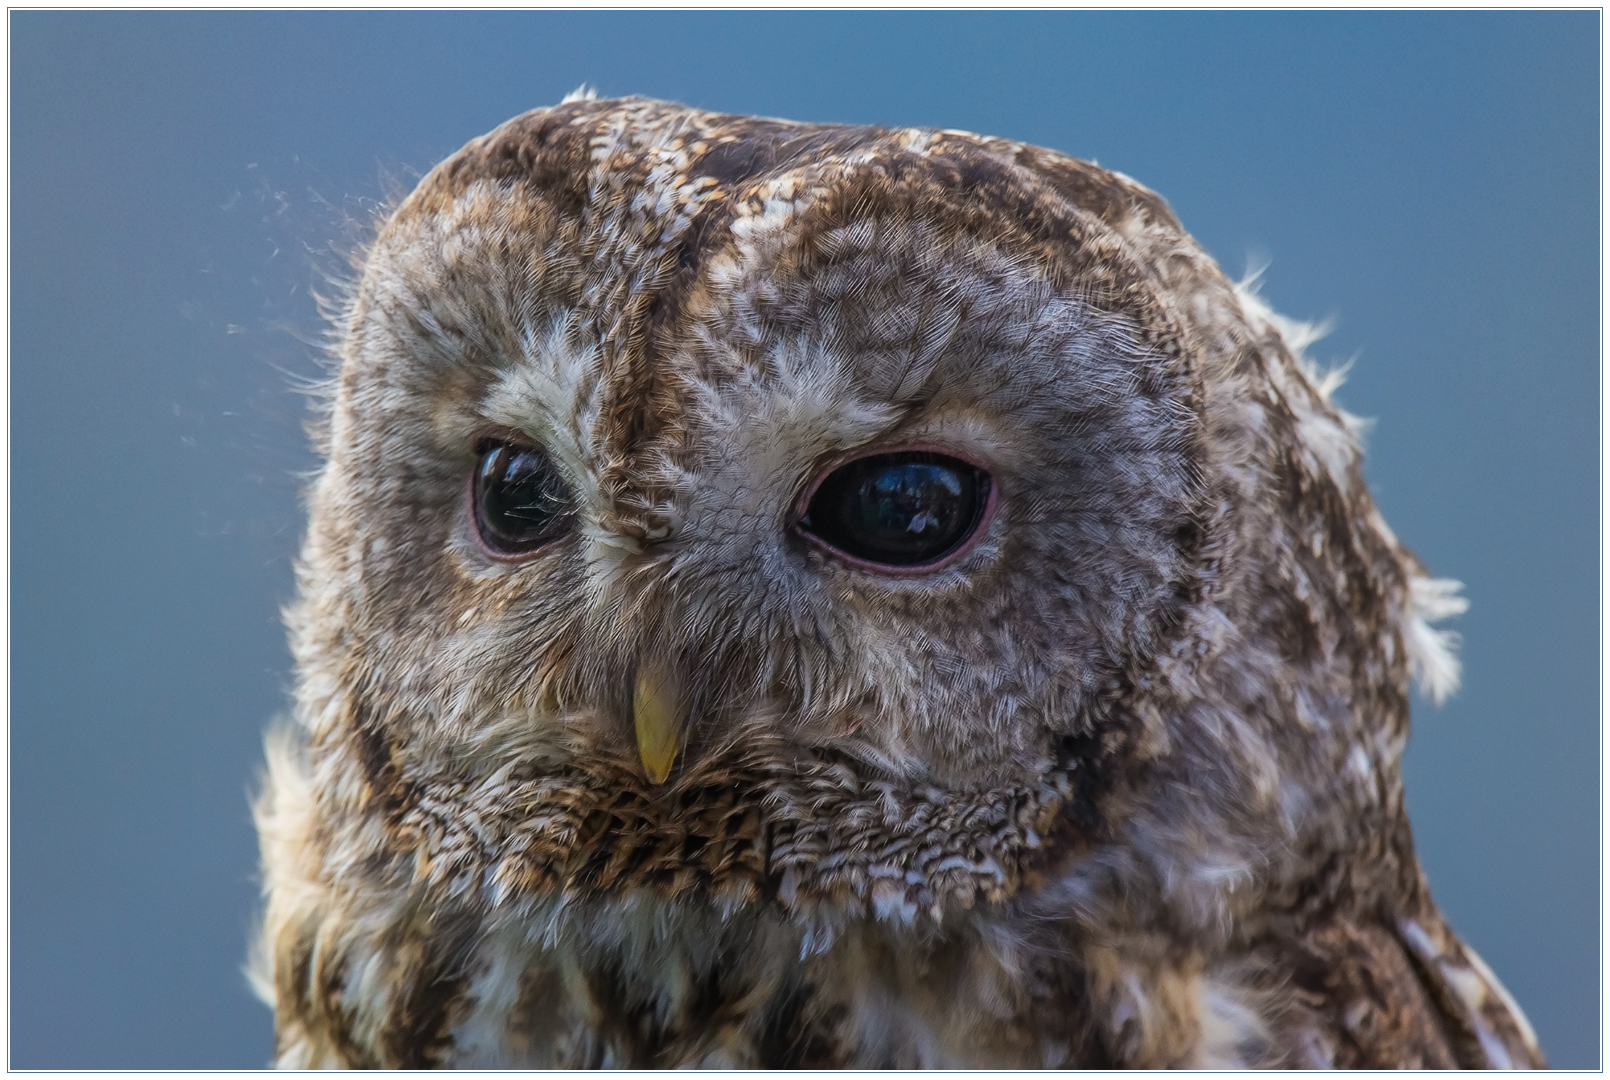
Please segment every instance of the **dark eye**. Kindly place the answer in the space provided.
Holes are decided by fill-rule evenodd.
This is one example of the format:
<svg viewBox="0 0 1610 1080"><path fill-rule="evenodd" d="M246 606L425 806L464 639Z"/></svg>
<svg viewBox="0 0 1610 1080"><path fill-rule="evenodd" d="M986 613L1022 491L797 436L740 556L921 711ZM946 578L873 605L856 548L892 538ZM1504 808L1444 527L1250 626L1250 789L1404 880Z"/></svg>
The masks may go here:
<svg viewBox="0 0 1610 1080"><path fill-rule="evenodd" d="M482 539L495 553L512 555L527 553L562 535L568 528L571 511L568 491L548 456L537 449L502 443L485 443L480 449L480 459L473 479L474 521Z"/></svg>
<svg viewBox="0 0 1610 1080"><path fill-rule="evenodd" d="M853 559L889 568L913 568L939 562L965 545L980 527L989 501L991 482L987 473L961 460L930 452L910 451L864 457L841 467L824 478L812 494L798 527L808 536Z"/></svg>

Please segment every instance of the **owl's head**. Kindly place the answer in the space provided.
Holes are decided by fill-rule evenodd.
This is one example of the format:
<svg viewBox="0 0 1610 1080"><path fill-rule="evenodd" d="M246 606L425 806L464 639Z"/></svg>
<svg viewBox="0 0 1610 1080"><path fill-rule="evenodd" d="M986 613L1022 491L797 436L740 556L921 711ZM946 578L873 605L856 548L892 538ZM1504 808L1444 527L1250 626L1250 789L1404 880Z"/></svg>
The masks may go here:
<svg viewBox="0 0 1610 1080"><path fill-rule="evenodd" d="M1395 775L1411 653L1446 675L1435 635L1413 631L1413 563L1375 515L1360 477L1354 431L1305 368L1287 326L1223 277L1155 195L1126 178L1045 150L959 132L824 126L725 116L642 99L574 101L514 119L436 167L384 225L366 256L351 300L293 621L301 712L314 742L351 749L350 799L384 802L431 847L433 864L512 890L578 873L574 852L636 836L658 881L689 874L751 890L778 876L779 828L795 838L791 895L845 846L864 852L921 817L988 877L986 831L1017 853L1040 848L1077 803L1094 831L1173 799L1195 799L1241 821L1284 820L1347 795L1347 772ZM861 888L900 856L892 840L859 864ZM698 854L747 837L748 853Z"/></svg>

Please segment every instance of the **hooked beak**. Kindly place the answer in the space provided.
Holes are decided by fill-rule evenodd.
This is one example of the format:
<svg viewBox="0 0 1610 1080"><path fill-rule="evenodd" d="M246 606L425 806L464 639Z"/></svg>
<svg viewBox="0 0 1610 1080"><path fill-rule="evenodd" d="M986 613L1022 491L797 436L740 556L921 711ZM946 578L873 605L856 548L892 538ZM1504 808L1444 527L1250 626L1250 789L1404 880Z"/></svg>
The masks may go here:
<svg viewBox="0 0 1610 1080"><path fill-rule="evenodd" d="M650 664L639 668L633 694L633 710L637 747L648 779L655 784L662 784L669 775L682 743L687 712L677 681L657 665Z"/></svg>

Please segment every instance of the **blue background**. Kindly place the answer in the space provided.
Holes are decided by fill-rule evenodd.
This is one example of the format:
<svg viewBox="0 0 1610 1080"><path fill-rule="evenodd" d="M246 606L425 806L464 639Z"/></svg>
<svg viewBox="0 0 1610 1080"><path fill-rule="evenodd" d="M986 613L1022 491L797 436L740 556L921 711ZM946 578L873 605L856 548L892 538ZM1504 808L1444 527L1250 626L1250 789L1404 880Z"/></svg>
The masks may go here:
<svg viewBox="0 0 1610 1080"><path fill-rule="evenodd" d="M1440 905L1524 1004L1556 1066L1599 1065L1597 586L1599 21L1598 13L201 13L11 12L11 275L10 1064L14 1067L256 1067L271 1055L270 1013L248 995L240 969L258 895L248 802L265 723L285 706L289 663L278 618L301 525L296 472L310 467L295 379L317 373L314 292L340 271L378 201L474 135L589 81L607 95L639 92L713 109L802 119L961 128L1042 144L1119 169L1159 191L1232 275L1270 259L1264 294L1284 314L1337 321L1315 356L1357 361L1340 403L1376 420L1367 470L1385 517L1435 572L1467 582L1463 692L1440 710L1420 701L1405 772L1422 857Z"/></svg>

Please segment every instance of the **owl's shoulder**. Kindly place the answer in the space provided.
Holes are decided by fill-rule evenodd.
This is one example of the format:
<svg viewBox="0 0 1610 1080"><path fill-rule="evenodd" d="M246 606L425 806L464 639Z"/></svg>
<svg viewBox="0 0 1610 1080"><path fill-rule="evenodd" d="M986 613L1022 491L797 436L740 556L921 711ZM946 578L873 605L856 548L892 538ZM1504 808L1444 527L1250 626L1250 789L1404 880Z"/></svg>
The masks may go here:
<svg viewBox="0 0 1610 1080"><path fill-rule="evenodd" d="M1310 1068L1498 1068L1543 1068L1545 1063L1535 1036L1520 1009L1472 949L1462 943L1433 908L1410 917L1338 916L1313 925L1290 942L1284 969L1289 972L1289 1005L1312 1019L1294 1050L1303 1059L1295 1064Z"/></svg>

